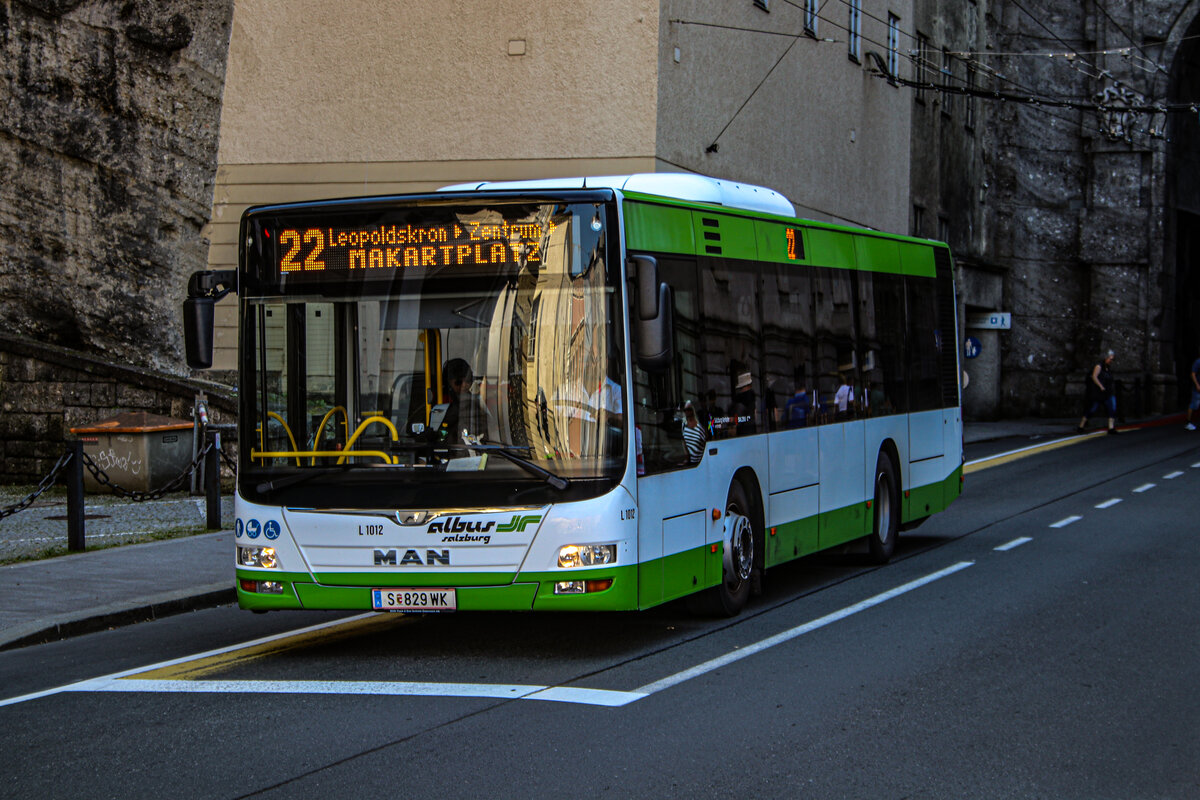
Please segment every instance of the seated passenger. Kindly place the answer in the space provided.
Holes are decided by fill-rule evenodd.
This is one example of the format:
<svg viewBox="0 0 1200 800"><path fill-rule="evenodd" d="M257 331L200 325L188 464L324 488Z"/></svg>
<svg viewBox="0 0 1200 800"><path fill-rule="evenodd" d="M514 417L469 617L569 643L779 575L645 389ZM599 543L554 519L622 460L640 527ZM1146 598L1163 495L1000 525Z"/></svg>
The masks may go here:
<svg viewBox="0 0 1200 800"><path fill-rule="evenodd" d="M456 358L446 362L442 371L444 390L448 399L448 406L439 427L439 437L446 442L459 444L477 442L487 433L487 422L486 413L477 397L471 390L474 383L474 377L470 365L464 359Z"/></svg>

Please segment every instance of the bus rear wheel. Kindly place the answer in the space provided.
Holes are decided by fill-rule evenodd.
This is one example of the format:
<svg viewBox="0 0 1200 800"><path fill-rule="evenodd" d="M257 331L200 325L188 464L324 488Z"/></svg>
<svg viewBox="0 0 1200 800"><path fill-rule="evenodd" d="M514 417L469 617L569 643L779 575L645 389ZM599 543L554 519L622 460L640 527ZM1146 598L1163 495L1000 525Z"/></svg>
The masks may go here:
<svg viewBox="0 0 1200 800"><path fill-rule="evenodd" d="M885 452L881 452L878 458L875 474L875 485L873 505L873 525L869 540L870 557L874 563L885 564L890 560L894 553L899 530L899 515L900 511L899 488L895 467L889 455Z"/></svg>
<svg viewBox="0 0 1200 800"><path fill-rule="evenodd" d="M724 515L723 556L722 580L720 584L692 597L689 604L693 612L709 616L736 616L746 604L750 593L755 567L755 555L757 550L758 534L748 497L741 483L735 482L730 487Z"/></svg>

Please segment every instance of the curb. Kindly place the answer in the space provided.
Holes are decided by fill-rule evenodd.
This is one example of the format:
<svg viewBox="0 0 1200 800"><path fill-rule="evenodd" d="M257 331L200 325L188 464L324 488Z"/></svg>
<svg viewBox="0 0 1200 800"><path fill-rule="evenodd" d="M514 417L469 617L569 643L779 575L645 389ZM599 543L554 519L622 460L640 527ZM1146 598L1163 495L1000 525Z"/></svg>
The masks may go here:
<svg viewBox="0 0 1200 800"><path fill-rule="evenodd" d="M192 593L147 597L133 606L102 606L81 617L50 622L39 621L0 632L0 651L61 640L88 633L166 617L186 612L219 606L236 602L236 590L231 583L221 583L198 588Z"/></svg>

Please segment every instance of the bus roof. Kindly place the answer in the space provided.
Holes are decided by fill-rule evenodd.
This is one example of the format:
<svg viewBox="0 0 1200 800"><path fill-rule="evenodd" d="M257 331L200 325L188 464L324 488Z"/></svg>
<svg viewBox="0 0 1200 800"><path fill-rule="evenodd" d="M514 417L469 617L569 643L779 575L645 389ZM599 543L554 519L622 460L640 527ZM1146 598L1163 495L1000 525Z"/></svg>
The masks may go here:
<svg viewBox="0 0 1200 800"><path fill-rule="evenodd" d="M439 191L522 191L552 189L588 189L605 188L694 202L699 202L787 217L796 217L792 203L775 190L749 184L727 181L691 173L640 173L628 175L555 178L536 180L481 182L465 183L442 187Z"/></svg>

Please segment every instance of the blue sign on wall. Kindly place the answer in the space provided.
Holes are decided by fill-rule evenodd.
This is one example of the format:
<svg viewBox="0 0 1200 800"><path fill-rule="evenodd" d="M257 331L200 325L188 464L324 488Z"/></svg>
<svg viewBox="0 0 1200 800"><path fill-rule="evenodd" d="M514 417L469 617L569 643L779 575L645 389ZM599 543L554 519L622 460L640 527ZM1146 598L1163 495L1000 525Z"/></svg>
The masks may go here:
<svg viewBox="0 0 1200 800"><path fill-rule="evenodd" d="M964 345L964 354L967 359L972 359L977 357L981 351L981 342L976 338L970 336L966 338Z"/></svg>

